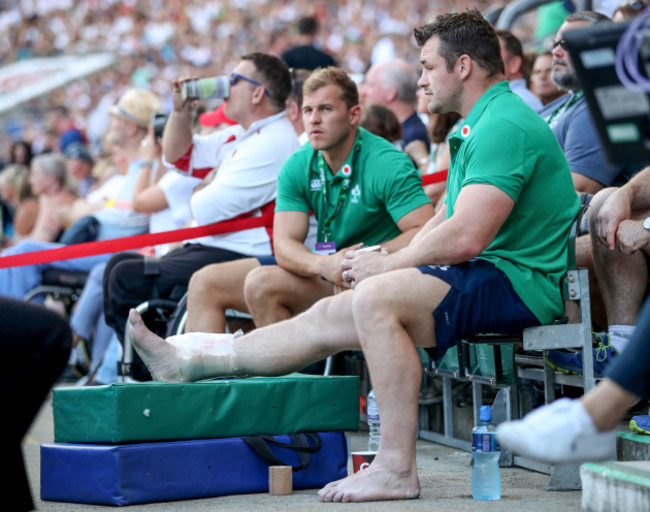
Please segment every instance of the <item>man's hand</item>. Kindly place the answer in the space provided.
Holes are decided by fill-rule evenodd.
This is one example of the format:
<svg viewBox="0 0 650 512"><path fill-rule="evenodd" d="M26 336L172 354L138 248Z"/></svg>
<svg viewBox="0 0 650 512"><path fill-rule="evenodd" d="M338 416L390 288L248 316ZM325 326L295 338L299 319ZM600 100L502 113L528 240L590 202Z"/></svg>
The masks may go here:
<svg viewBox="0 0 650 512"><path fill-rule="evenodd" d="M154 133L154 129L151 124L148 128L148 133L142 141L139 150L139 158L145 161L152 163L160 158L161 154L161 149L160 145L156 140Z"/></svg>
<svg viewBox="0 0 650 512"><path fill-rule="evenodd" d="M196 79L194 78L180 78L172 81L172 98L174 111L180 112L181 111L188 111L193 110L197 108L199 104L199 100L183 100L182 95L182 84L188 81Z"/></svg>
<svg viewBox="0 0 650 512"><path fill-rule="evenodd" d="M382 267L387 251L378 247L377 250L370 248L365 248L358 250L350 250L345 253L345 258L341 263L341 267L343 271L342 275L345 281L349 282L353 289L358 283L367 278L384 272Z"/></svg>
<svg viewBox="0 0 650 512"><path fill-rule="evenodd" d="M595 220L596 233L595 234L600 243L608 246L610 250L616 250L616 245L617 231L621 222L631 218L631 210L629 201L625 195L621 190L617 190L608 197L603 204Z"/></svg>
<svg viewBox="0 0 650 512"><path fill-rule="evenodd" d="M342 273L342 262L345 258L346 253L350 251L354 251L360 248L363 244L359 243L347 248L342 249L335 253L323 258L323 266L320 273L325 279L336 287L347 289L350 289L350 282L344 279Z"/></svg>
<svg viewBox="0 0 650 512"><path fill-rule="evenodd" d="M650 242L650 232L643 227L643 221L623 220L618 226L616 233L616 245L621 253L626 254L630 254L647 246Z"/></svg>

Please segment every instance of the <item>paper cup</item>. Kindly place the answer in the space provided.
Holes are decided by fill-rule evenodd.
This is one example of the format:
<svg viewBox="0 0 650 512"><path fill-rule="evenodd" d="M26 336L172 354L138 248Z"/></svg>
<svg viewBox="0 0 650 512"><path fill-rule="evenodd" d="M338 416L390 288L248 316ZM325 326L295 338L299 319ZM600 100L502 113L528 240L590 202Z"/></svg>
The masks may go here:
<svg viewBox="0 0 650 512"><path fill-rule="evenodd" d="M355 473L368 467L375 457L377 452L371 451L358 451L351 453L353 465L353 472Z"/></svg>

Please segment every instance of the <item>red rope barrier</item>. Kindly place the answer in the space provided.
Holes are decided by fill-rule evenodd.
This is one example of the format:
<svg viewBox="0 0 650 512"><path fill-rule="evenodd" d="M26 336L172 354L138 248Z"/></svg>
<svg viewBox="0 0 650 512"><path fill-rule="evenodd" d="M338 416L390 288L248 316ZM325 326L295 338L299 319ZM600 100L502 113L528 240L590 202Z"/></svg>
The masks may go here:
<svg viewBox="0 0 650 512"><path fill-rule="evenodd" d="M22 266L52 262L109 253L138 249L149 246L182 241L205 236L211 236L261 227L266 227L268 232L272 227L274 210L272 202L262 208L263 214L258 217L250 217L242 219L233 219L207 225L164 232L143 234L120 238L64 246L56 248L0 257L0 268ZM423 186L446 181L448 173L447 169L436 173L422 176Z"/></svg>
<svg viewBox="0 0 650 512"><path fill-rule="evenodd" d="M30 265L77 258L115 252L130 250L155 245L182 241L205 236L209 236L262 227L272 226L274 208L272 206L266 209L261 216L242 219L228 220L207 225L157 233L150 233L121 238L63 246L56 248L0 257L0 268Z"/></svg>

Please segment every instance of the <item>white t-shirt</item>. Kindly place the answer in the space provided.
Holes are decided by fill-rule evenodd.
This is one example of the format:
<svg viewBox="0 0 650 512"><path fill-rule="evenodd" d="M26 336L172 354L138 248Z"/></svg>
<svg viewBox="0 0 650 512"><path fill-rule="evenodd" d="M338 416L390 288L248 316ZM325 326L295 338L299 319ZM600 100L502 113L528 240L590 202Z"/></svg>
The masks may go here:
<svg viewBox="0 0 650 512"><path fill-rule="evenodd" d="M124 180L114 182L121 185L113 190L110 199L115 202L93 214L100 224L98 240L105 240L147 232L149 225L149 215L133 210L131 206L135 185L141 166L141 161L137 160L130 163Z"/></svg>
<svg viewBox="0 0 650 512"><path fill-rule="evenodd" d="M151 214L150 219L150 233L156 233L180 229L184 228L192 219L189 204L192 193L194 189L202 180L189 176L185 176L170 170L158 181L158 185L162 191L168 204L168 208ZM167 252L170 244L163 244L155 246L155 252L158 256Z"/></svg>

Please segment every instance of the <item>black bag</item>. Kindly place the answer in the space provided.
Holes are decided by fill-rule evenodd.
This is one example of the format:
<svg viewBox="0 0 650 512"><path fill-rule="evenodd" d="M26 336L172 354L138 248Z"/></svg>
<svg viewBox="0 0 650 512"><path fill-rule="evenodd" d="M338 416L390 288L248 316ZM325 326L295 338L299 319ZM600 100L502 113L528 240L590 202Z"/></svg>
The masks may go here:
<svg viewBox="0 0 650 512"><path fill-rule="evenodd" d="M65 230L59 239L59 242L66 245L76 244L95 241L97 239L100 225L98 220L93 216L85 216L74 223L66 230Z"/></svg>
<svg viewBox="0 0 650 512"><path fill-rule="evenodd" d="M322 443L320 436L316 433L310 433L306 434L300 433L298 434L290 434L289 436L293 444L283 443L275 439L269 435L254 436L242 438L245 443L253 449L258 456L271 465L292 466L293 472L297 472L307 467L310 461L311 455L321 449ZM287 449L297 452L300 462L299 466L293 466L284 462L274 455L270 449L268 444ZM311 440L312 446L308 441Z"/></svg>

